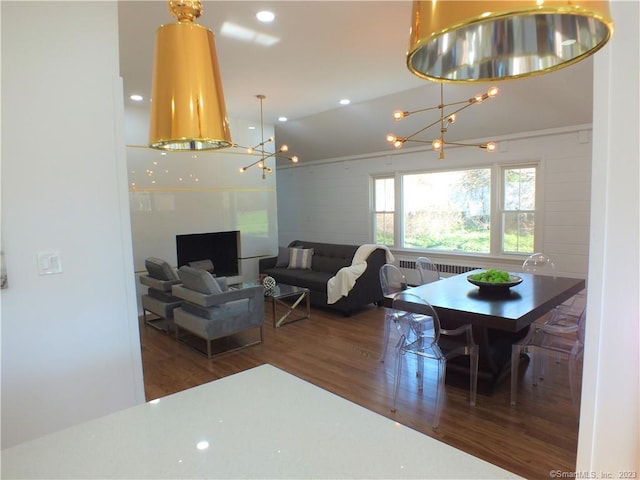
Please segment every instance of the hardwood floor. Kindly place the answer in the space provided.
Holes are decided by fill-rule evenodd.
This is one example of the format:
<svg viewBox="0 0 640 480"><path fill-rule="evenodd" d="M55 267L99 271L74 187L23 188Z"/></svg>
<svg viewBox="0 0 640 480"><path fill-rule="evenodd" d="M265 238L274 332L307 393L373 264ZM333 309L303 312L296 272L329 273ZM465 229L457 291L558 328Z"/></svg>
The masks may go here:
<svg viewBox="0 0 640 480"><path fill-rule="evenodd" d="M551 470L573 472L575 468L578 428L577 415L572 405L566 360L547 359L545 378L536 388L531 385L531 365L521 377L517 407L510 407L508 381L503 384L490 396L479 394L476 407L468 406L468 390L447 386L445 405L438 430L430 428L434 403L432 395L432 371L425 370L424 392L417 391L415 373L404 370L396 414L390 411L393 389L393 347L389 348L386 363L379 362L383 336L384 309L372 306L348 318L325 310L312 309L311 318L282 326L276 330L272 327L270 310L266 309L264 343L208 360L203 355L175 341L173 337L140 323L145 390L148 401L267 363L271 364L364 407L531 480L548 478ZM406 369L410 369L414 362L407 362Z"/></svg>

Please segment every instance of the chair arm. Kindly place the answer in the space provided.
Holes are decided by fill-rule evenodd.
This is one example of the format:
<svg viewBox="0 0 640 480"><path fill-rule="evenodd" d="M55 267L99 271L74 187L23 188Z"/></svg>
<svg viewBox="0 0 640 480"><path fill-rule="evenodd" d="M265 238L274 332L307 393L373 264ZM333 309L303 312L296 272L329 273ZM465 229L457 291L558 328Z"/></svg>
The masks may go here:
<svg viewBox="0 0 640 480"><path fill-rule="evenodd" d="M247 298L258 298L262 299L264 296L264 288L260 285L239 289L231 290L217 294L204 294L186 288L181 285L177 285L172 288L173 295L194 304L204 307L209 307L223 304L232 301Z"/></svg>
<svg viewBox="0 0 640 480"><path fill-rule="evenodd" d="M181 284L181 280L160 280L152 277L148 275L141 275L139 278L141 284L147 286L151 288L165 292L170 292L173 285Z"/></svg>
<svg viewBox="0 0 640 480"><path fill-rule="evenodd" d="M472 324L465 324L453 329L440 329L440 334L450 336L458 336L466 333L466 339L469 344L476 344L473 337Z"/></svg>

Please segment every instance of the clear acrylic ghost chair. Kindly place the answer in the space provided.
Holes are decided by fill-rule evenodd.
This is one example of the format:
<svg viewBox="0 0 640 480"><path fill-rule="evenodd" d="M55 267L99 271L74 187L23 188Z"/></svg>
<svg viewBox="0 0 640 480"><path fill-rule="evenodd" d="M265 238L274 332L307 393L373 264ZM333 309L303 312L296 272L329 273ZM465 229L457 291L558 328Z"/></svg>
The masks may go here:
<svg viewBox="0 0 640 480"><path fill-rule="evenodd" d="M424 378L424 361L428 358L437 362L437 373L435 398L436 404L434 420L432 425L435 429L439 424L443 405L446 370L446 361L458 356L470 356L470 397L469 402L472 407L476 404L479 346L474 342L471 324L466 324L452 330L442 329L435 309L424 299L416 295L405 292L400 292L393 297L393 321L401 335L396 347L396 360L393 403L392 412L396 411L397 400L401 379L404 356L408 354L417 356L418 364L419 390L422 391ZM428 327L429 321L434 327Z"/></svg>
<svg viewBox="0 0 640 480"><path fill-rule="evenodd" d="M548 320L545 320L546 330L557 335L566 336L574 336L579 333L580 323L580 318L586 307L586 294L584 291L575 295L563 303L554 308ZM543 363L538 363L538 373L536 378L542 378L543 374ZM556 352L556 363L560 363L562 352Z"/></svg>
<svg viewBox="0 0 640 480"><path fill-rule="evenodd" d="M404 290L407 288L407 284L406 279L398 267L392 264L384 264L380 269L379 273L381 288L384 296L395 294ZM380 358L380 362L384 362L388 346L389 337L391 326L393 322L392 318L393 312L388 308L385 315L384 338L383 350Z"/></svg>
<svg viewBox="0 0 640 480"><path fill-rule="evenodd" d="M425 257L418 257L416 261L416 267L418 271L420 278L420 284L426 284L441 279L439 272L437 268L429 258Z"/></svg>
<svg viewBox="0 0 640 480"><path fill-rule="evenodd" d="M525 272L542 275L552 276L556 276L556 264L552 257L542 253L535 253L530 256L523 262L522 269ZM572 323L576 323L585 306L584 304L586 299L584 293L579 293L554 309L550 318L553 319L553 316L561 313L576 320Z"/></svg>
<svg viewBox="0 0 640 480"><path fill-rule="evenodd" d="M511 376L511 405L516 405L518 380L518 370L521 353L533 353L533 385L537 385L539 380L543 378L542 363L542 353L549 352L561 355L567 355L569 360L569 377L571 394L574 406L578 411L578 386L576 380L576 372L578 361L583 356L584 344L584 334L586 314L586 309L583 309L576 321L564 315L559 311L554 311L551 319L544 324L532 324L526 337L512 347Z"/></svg>
<svg viewBox="0 0 640 480"><path fill-rule="evenodd" d="M553 258L543 253L535 253L524 259L522 266L522 271L528 273L539 275L551 276L556 277L556 264ZM535 321L542 323L547 319L546 315Z"/></svg>
<svg viewBox="0 0 640 480"><path fill-rule="evenodd" d="M543 253L534 253L525 259L522 265L522 269L524 272L542 275L552 276L556 276L556 263L551 257Z"/></svg>

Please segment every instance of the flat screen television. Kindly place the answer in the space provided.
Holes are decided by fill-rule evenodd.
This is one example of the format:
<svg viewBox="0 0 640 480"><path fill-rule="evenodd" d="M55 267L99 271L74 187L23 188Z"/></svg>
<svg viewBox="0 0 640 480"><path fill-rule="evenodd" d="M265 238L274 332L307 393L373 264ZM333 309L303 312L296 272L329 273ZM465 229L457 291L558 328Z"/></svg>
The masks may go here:
<svg viewBox="0 0 640 480"><path fill-rule="evenodd" d="M197 233L193 234L182 234L176 235L176 246L178 267L200 260L211 260L214 266L213 273L217 276L239 276L239 264L238 259L240 236L240 231L227 231L225 232Z"/></svg>

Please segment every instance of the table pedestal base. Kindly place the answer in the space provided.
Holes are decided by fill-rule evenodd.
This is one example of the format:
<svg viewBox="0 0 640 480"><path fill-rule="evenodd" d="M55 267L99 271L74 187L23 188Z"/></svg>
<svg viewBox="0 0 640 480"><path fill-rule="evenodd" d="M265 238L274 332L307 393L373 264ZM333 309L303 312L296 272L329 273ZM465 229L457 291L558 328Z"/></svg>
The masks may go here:
<svg viewBox="0 0 640 480"><path fill-rule="evenodd" d="M506 332L478 327L473 327L474 338L480 347L480 359L478 369L478 379L477 392L486 395L491 395L498 386L504 381L510 381L511 363L511 346L525 336L528 329L515 333ZM446 383L464 389L469 389L469 357L458 357L447 362L447 372ZM520 365L526 366L529 360L527 356L523 354Z"/></svg>

